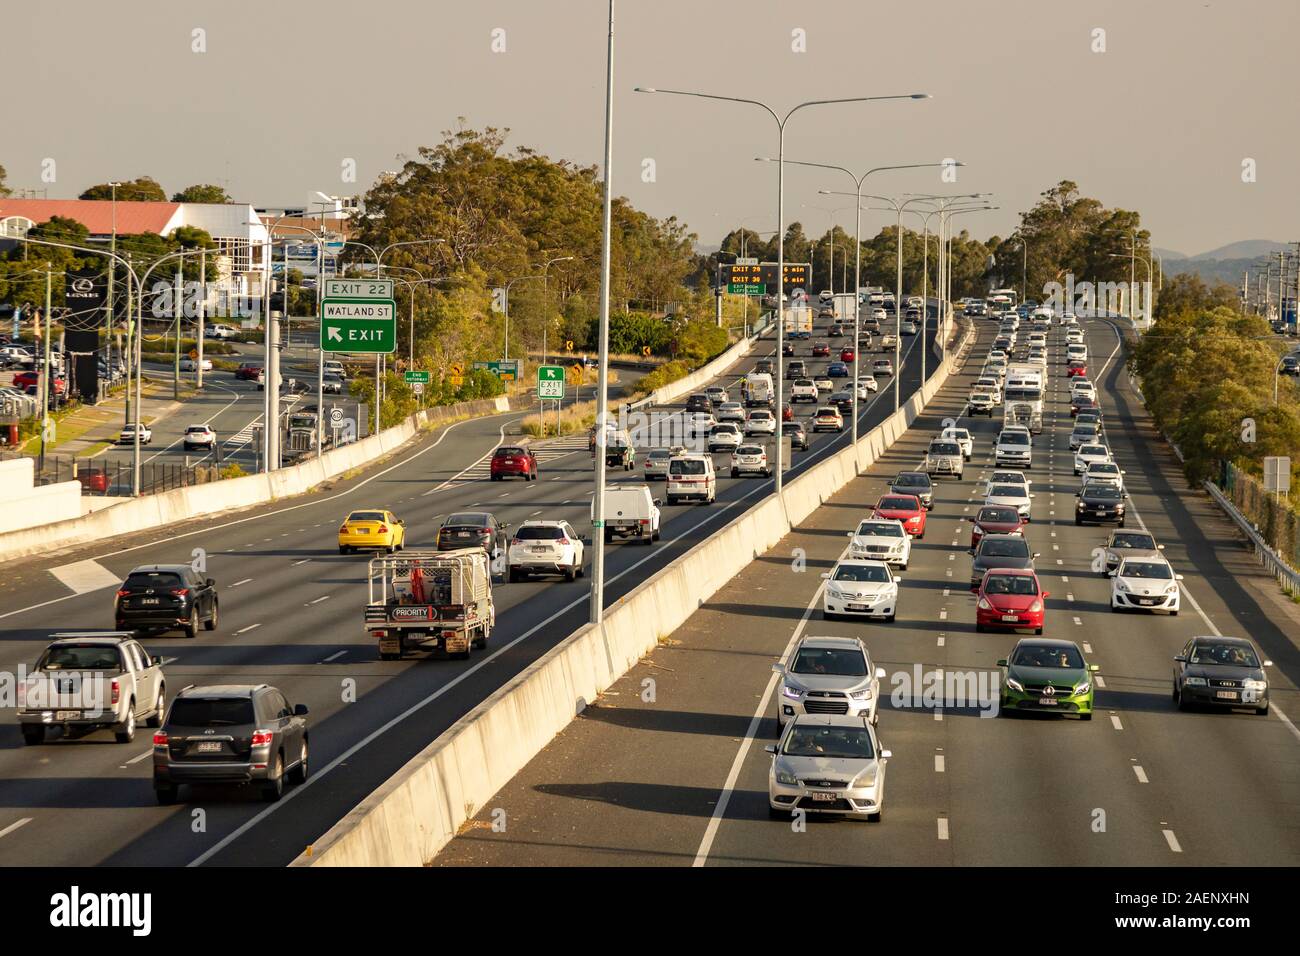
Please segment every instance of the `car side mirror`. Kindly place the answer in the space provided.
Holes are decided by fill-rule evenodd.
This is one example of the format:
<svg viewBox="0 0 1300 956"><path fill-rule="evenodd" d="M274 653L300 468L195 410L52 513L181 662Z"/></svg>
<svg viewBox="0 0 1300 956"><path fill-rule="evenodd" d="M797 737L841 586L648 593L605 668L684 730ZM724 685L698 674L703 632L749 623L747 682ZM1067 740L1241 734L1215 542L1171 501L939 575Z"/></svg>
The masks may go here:
<svg viewBox="0 0 1300 956"><path fill-rule="evenodd" d="M1120 470L1120 474L1123 475L1127 473L1126 470Z"/></svg>
<svg viewBox="0 0 1300 956"><path fill-rule="evenodd" d="M214 579L208 578L205 583L209 587L215 587L216 583Z"/></svg>
<svg viewBox="0 0 1300 956"><path fill-rule="evenodd" d="M1082 496L1082 492L1076 492L1075 495L1076 498L1080 498Z"/></svg>
<svg viewBox="0 0 1300 956"><path fill-rule="evenodd" d="M888 750L882 750L879 755L881 760L889 760L892 756L892 752Z"/></svg>
<svg viewBox="0 0 1300 956"><path fill-rule="evenodd" d="M1269 667L1273 666L1273 662L1270 660L1265 659L1267 660L1263 661L1263 667Z"/></svg>
<svg viewBox="0 0 1300 956"><path fill-rule="evenodd" d="M502 530L511 527L511 522L500 522L498 527Z"/></svg>
<svg viewBox="0 0 1300 956"><path fill-rule="evenodd" d="M656 506L660 506L662 502L660 498L654 498L653 500L652 498L652 503Z"/></svg>
<svg viewBox="0 0 1300 956"><path fill-rule="evenodd" d="M1124 493L1122 497L1125 499L1129 499L1130 495L1126 493Z"/></svg>
<svg viewBox="0 0 1300 956"><path fill-rule="evenodd" d="M975 550L974 548L970 548L965 552L969 555L973 556L975 554Z"/></svg>
<svg viewBox="0 0 1300 956"><path fill-rule="evenodd" d="M294 706L293 712L294 716L307 716L309 712L307 705L301 703Z"/></svg>
<svg viewBox="0 0 1300 956"><path fill-rule="evenodd" d="M1184 580L1184 575L1180 574L1176 574L1174 579L1179 581Z"/></svg>
<svg viewBox="0 0 1300 956"><path fill-rule="evenodd" d="M1173 659L1176 662L1182 663L1186 663L1187 659L1186 655L1180 654L1174 656Z"/></svg>
<svg viewBox="0 0 1300 956"><path fill-rule="evenodd" d="M1045 600L1051 596L1051 592L1047 591L1042 591L1042 599Z"/></svg>
<svg viewBox="0 0 1300 956"><path fill-rule="evenodd" d="M1158 545L1157 546L1157 550L1164 550L1166 547L1162 544Z"/></svg>
<svg viewBox="0 0 1300 956"><path fill-rule="evenodd" d="M884 679L888 676L886 670L882 667L877 667L875 671L875 677L878 679Z"/></svg>
<svg viewBox="0 0 1300 956"><path fill-rule="evenodd" d="M1033 558L1036 558L1041 557L1041 553L1035 552L1032 555Z"/></svg>
<svg viewBox="0 0 1300 956"><path fill-rule="evenodd" d="M1036 495L1032 493L1029 496L1030 499L1032 499L1036 497Z"/></svg>
<svg viewBox="0 0 1300 956"><path fill-rule="evenodd" d="M783 675L785 674L785 664L778 662L772 664L771 666L772 672Z"/></svg>
<svg viewBox="0 0 1300 956"><path fill-rule="evenodd" d="M1007 659L998 659L996 662L996 666L1000 666L1003 667L1007 666Z"/></svg>
<svg viewBox="0 0 1300 956"><path fill-rule="evenodd" d="M820 575L821 579L826 580L830 578L830 572L822 572Z"/></svg>
<svg viewBox="0 0 1300 956"><path fill-rule="evenodd" d="M771 745L769 744L764 747L765 752L774 756L776 755L777 751L776 745Z"/></svg>

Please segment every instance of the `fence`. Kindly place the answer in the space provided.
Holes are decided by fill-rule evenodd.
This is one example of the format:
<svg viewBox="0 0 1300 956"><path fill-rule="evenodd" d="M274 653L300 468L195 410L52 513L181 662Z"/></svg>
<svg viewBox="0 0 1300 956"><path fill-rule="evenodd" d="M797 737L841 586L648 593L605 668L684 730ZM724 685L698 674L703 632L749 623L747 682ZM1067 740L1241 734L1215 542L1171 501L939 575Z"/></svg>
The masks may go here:
<svg viewBox="0 0 1300 956"><path fill-rule="evenodd" d="M74 480L81 481L84 494L114 497L128 497L132 496L133 463L129 460L87 459L64 455L45 455L43 463L38 456L24 456L8 451L0 451L0 459L32 457L36 463L35 484L45 485ZM219 468L207 465L188 465L182 462L147 462L141 464L140 485L142 494L152 494L219 480Z"/></svg>
<svg viewBox="0 0 1300 956"><path fill-rule="evenodd" d="M1300 542L1300 516L1278 497L1265 491L1259 480L1226 461L1221 472L1221 489L1207 481L1206 489L1225 509L1245 534L1252 540L1258 557L1288 592L1300 593Z"/></svg>

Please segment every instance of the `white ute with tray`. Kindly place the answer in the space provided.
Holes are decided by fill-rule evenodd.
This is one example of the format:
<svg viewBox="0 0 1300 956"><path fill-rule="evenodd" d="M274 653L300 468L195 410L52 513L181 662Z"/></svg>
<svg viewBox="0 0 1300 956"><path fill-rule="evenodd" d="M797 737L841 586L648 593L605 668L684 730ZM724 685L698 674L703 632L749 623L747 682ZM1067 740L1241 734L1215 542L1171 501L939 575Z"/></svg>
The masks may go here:
<svg viewBox="0 0 1300 956"><path fill-rule="evenodd" d="M473 648L485 648L495 622L490 559L481 547L443 551L406 551L399 554L375 556L369 563L367 606L365 612L365 627L378 644L381 660L401 659L412 648L433 650L461 659L468 659Z"/></svg>

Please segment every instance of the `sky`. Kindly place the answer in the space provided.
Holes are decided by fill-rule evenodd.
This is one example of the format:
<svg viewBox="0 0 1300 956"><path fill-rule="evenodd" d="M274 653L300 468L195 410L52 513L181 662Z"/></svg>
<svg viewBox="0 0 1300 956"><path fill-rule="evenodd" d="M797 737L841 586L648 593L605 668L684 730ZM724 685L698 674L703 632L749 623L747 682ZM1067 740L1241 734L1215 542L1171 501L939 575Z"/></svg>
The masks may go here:
<svg viewBox="0 0 1300 956"><path fill-rule="evenodd" d="M800 111L786 125L786 158L866 170L876 166L961 160L957 184L940 182L938 169L880 172L867 181L880 194L992 192L1000 209L963 218L975 236L1006 235L1043 190L1066 178L1108 206L1138 210L1157 247L1195 254L1244 238L1291 241L1300 208L1293 43L1300 30L1300 5L1293 0L902 0L619 0L615 28L614 187L642 210L684 220L705 245L715 245L734 224L772 230L776 221L776 165L753 160L777 152L776 123L761 107L634 91L638 85L764 100L780 113L805 100L925 92L931 100L814 106ZM195 182L221 182L236 200L260 206L302 205L319 192L355 194L457 126L509 128L509 143L589 166L603 161L606 0L230 0L218 5L166 0L66 0L57 4L21 4L4 11L8 109L0 152L12 188L46 189L50 197L73 198L89 184L150 174L170 193ZM786 217L821 235L831 219L852 230L852 199L819 195L817 190L853 188L845 173L787 167ZM886 224L884 212L864 214L864 235Z"/></svg>

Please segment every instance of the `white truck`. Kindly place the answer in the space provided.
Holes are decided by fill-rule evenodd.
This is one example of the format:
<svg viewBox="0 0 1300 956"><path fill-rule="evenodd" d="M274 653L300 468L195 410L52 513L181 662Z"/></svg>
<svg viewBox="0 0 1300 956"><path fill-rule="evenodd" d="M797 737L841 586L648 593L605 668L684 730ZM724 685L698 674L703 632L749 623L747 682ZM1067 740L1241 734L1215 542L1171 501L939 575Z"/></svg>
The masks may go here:
<svg viewBox="0 0 1300 956"><path fill-rule="evenodd" d="M835 321L851 326L856 317L858 308L858 296L853 293L835 293L833 306Z"/></svg>
<svg viewBox="0 0 1300 956"><path fill-rule="evenodd" d="M1003 390L1004 410L1004 425L1025 425L1033 435L1042 432L1043 403L1044 399L1043 369L1038 365L1019 363L1007 366Z"/></svg>
<svg viewBox="0 0 1300 956"><path fill-rule="evenodd" d="M807 338L811 336L813 325L813 310L805 306L797 306L786 309L786 337L792 337Z"/></svg>
<svg viewBox="0 0 1300 956"><path fill-rule="evenodd" d="M649 547L660 537L660 502L652 494L647 484L619 484L605 486L603 532L605 542L612 542L615 536L636 538ZM674 463L682 460L678 458L669 461L669 484L673 481L672 469ZM591 505L594 523L595 498Z"/></svg>
<svg viewBox="0 0 1300 956"><path fill-rule="evenodd" d="M401 659L410 648L426 648L461 659L468 659L473 648L485 648L496 619L492 594L492 570L488 554L480 547L443 551L405 551L397 554L375 556L369 563L367 605L365 611L365 628L378 645L381 660Z"/></svg>
<svg viewBox="0 0 1300 956"><path fill-rule="evenodd" d="M744 403L746 407L764 406L769 407L773 404L775 392L772 374L763 372L750 372L746 377L743 384L743 391Z"/></svg>

